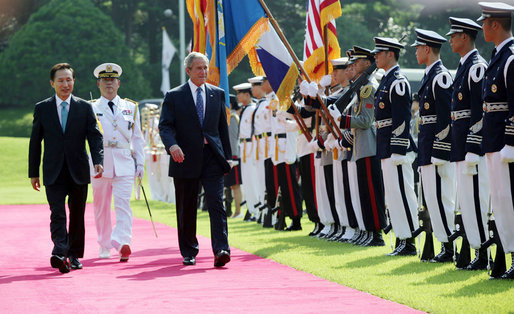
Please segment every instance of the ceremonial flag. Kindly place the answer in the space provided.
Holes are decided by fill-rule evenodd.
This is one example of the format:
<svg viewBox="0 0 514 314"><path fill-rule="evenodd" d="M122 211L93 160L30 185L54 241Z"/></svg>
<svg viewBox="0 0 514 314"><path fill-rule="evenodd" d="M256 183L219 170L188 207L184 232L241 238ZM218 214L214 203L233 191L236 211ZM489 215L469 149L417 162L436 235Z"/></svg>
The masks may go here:
<svg viewBox="0 0 514 314"><path fill-rule="evenodd" d="M225 91L225 104L227 112L227 119L230 113L229 89L227 67L226 45L225 38L225 33L224 12L222 2L222 0L217 0L216 7L217 27L216 46L215 53L211 59L211 64L214 58L217 70L218 68L219 82L218 86ZM212 71L211 67L208 71ZM228 118L227 121L231 121Z"/></svg>
<svg viewBox="0 0 514 314"><path fill-rule="evenodd" d="M312 80L319 81L325 74L325 61L338 58L340 57L340 48L337 39L337 34L334 19L342 15L341 6L339 0L307 0L306 32L304 46L304 69ZM327 46L328 52L328 60L325 60L325 46ZM332 65L328 63L329 73L332 69ZM326 24L327 26L327 31L326 38L324 32Z"/></svg>
<svg viewBox="0 0 514 314"><path fill-rule="evenodd" d="M163 26L162 32L163 36L162 51L162 76L161 91L165 94L170 88L169 70L170 64L176 52L176 48L172 43L164 27Z"/></svg>
<svg viewBox="0 0 514 314"><path fill-rule="evenodd" d="M263 34L258 43L256 51L263 69L270 84L278 98L283 110L283 108L287 109L292 101L290 97L299 75L299 71L292 57L276 32L272 25L269 25L269 31Z"/></svg>
<svg viewBox="0 0 514 314"><path fill-rule="evenodd" d="M188 12L193 24L193 30L192 51L199 52L206 54L206 49L208 45L213 45L213 41L208 43L209 35L215 33L215 9L214 11L215 5L214 0L187 0L186 3ZM210 38L216 38L211 35Z"/></svg>

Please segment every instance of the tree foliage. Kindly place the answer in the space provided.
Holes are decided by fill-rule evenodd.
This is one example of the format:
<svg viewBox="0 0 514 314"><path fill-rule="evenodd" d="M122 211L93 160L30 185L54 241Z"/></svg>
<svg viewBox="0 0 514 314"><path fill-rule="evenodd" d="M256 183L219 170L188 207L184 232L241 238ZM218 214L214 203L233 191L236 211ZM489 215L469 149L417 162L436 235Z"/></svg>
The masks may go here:
<svg viewBox="0 0 514 314"><path fill-rule="evenodd" d="M95 98L100 95L92 72L96 66L104 62L115 62L122 66L123 70L120 94L125 97L137 99L150 96L148 82L142 76L123 41L123 36L115 27L110 18L103 13L88 0L54 0L43 6L31 16L27 23L10 39L8 48L4 50L0 56L0 76L2 80L3 91L0 95L0 103L22 106L30 106L39 100L48 97L53 92L49 83L49 69L55 64L61 62L69 62L76 71L76 82L74 94L88 99L91 91Z"/></svg>

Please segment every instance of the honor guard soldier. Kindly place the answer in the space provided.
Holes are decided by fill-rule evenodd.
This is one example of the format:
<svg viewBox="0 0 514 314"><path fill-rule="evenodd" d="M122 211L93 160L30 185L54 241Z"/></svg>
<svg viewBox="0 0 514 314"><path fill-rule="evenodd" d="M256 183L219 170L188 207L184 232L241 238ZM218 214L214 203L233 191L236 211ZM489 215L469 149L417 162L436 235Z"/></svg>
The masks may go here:
<svg viewBox="0 0 514 314"><path fill-rule="evenodd" d="M514 41L511 30L511 12L514 11L514 7L500 2L492 3L478 2L482 9L482 15L478 20L483 22L482 28L486 42L492 42L496 45L484 77L482 95L483 99L482 150L486 157L486 164L489 175L491 194L491 206L493 210L496 225L501 243L505 252L514 255L514 214L513 201L514 197L512 188L514 173ZM501 276L502 279L514 279L514 265ZM499 262L497 258L495 264Z"/></svg>
<svg viewBox="0 0 514 314"><path fill-rule="evenodd" d="M469 19L449 17L451 28L446 35L451 37L449 41L453 51L461 56L457 72L454 80L451 104L452 134L450 161L456 164L457 200L459 204L466 239L472 248L476 250L475 259L466 265L469 260L457 264L458 268L471 270L487 269L487 250L480 247L487 239L487 220L489 193L489 187L485 161L481 148L482 103L481 98L482 81L488 64L479 54L474 44L478 32L481 28L477 23ZM460 257L469 256L469 247L463 242ZM457 230L460 234L464 230Z"/></svg>
<svg viewBox="0 0 514 314"><path fill-rule="evenodd" d="M256 170L254 146L256 145L252 139L252 118L255 107L255 103L252 102L251 95L251 89L252 87L250 83L244 83L233 86L233 89L237 92L236 96L239 103L241 103L243 107L240 114L239 125L239 147L241 163L241 170L242 188L247 207L251 213L257 213L259 209L254 206L259 202L258 182L256 182L257 175ZM234 218L238 218L236 214L234 214Z"/></svg>
<svg viewBox="0 0 514 314"><path fill-rule="evenodd" d="M423 191L435 236L442 244L441 252L433 258L431 262L448 262L452 261L454 253L453 247L448 238L454 228L454 200L455 196L454 165L450 163L451 137L451 129L450 107L452 88L452 79L450 73L443 65L440 59L440 48L446 39L440 35L430 30L416 29L417 39L411 46L416 46L416 55L418 63L426 65L425 71L418 94L420 99L420 122L418 140L418 163L421 169L421 176Z"/></svg>
<svg viewBox="0 0 514 314"><path fill-rule="evenodd" d="M394 251L388 255L392 256L401 255L416 255L416 250L412 232L418 228L417 211L417 199L414 189L414 175L412 167L412 163L415 157L410 143L411 95L410 84L398 65L399 53L404 46L394 38L374 37L375 45L374 51L377 67L385 71L375 96L375 125L377 129L377 156L381 161L385 191L385 197L393 230L396 238L400 240Z"/></svg>
<svg viewBox="0 0 514 314"><path fill-rule="evenodd" d="M225 208L228 217L232 216L231 206L232 208L232 200L235 200L235 211L234 216L238 216L240 212L242 197L241 187L242 181L240 163L239 136L239 129L241 106L242 106L238 101L235 95L230 94L230 118L228 127L230 144L231 146L233 166L228 174L224 176L225 194Z"/></svg>
<svg viewBox="0 0 514 314"><path fill-rule="evenodd" d="M98 178L91 172L94 201L95 221L98 234L98 242L100 246L100 258L110 258L110 249L114 248L120 252L120 262L127 262L131 253L132 225L132 211L130 207L130 200L135 177L141 179L144 171L144 141L141 130L137 103L127 99L121 99L117 93L120 86L120 78L123 69L115 63L105 63L98 66L94 71L94 75L97 79L97 85L101 93L101 97L93 103L93 109L104 136L104 174ZM111 201L113 197L116 216L116 223L113 229L111 223Z"/></svg>
<svg viewBox="0 0 514 314"><path fill-rule="evenodd" d="M378 84L374 77L370 76L368 80L353 97L350 103L352 104L351 111L344 115L334 106L329 107L330 112L341 129L351 130L353 134L353 146L351 159L355 161L360 199L362 218L365 230L360 237L354 240L355 244L366 246L384 246L381 231L386 226L385 206L382 177L379 161L376 156L376 140L374 122L373 98ZM367 49L355 46L350 61L355 80L365 71L374 61L373 53ZM339 97L327 97L327 105L331 105Z"/></svg>

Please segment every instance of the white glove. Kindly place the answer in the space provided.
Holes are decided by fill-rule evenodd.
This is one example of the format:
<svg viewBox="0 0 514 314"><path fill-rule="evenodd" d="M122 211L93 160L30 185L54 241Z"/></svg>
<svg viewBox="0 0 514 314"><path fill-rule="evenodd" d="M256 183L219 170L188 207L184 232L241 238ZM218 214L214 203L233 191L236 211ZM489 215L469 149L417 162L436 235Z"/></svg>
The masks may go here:
<svg viewBox="0 0 514 314"><path fill-rule="evenodd" d="M477 168L476 164L469 164L466 162L465 161L464 166L462 169L462 173L466 175L470 175L472 176L477 174Z"/></svg>
<svg viewBox="0 0 514 314"><path fill-rule="evenodd" d="M309 85L308 94L311 97L316 98L317 96L318 91L318 87L317 83L313 82L312 81Z"/></svg>
<svg viewBox="0 0 514 314"><path fill-rule="evenodd" d="M506 145L500 150L500 154L501 160L503 163L509 163L514 162L514 146Z"/></svg>
<svg viewBox="0 0 514 314"><path fill-rule="evenodd" d="M284 111L279 110L276 112L276 116L278 117L280 116L284 118L285 119L289 118L290 119L294 119L293 115L291 113Z"/></svg>
<svg viewBox="0 0 514 314"><path fill-rule="evenodd" d="M396 153L392 153L391 156L391 160L395 166L401 165L404 164L408 164L408 159L406 155L401 155Z"/></svg>
<svg viewBox="0 0 514 314"><path fill-rule="evenodd" d="M322 77L319 83L323 88L325 88L331 84L332 80L332 79L331 75L326 75Z"/></svg>
<svg viewBox="0 0 514 314"><path fill-rule="evenodd" d="M135 177L138 177L142 179L144 174L144 166L142 165L137 165L136 168Z"/></svg>
<svg viewBox="0 0 514 314"><path fill-rule="evenodd" d="M480 156L474 153L468 152L465 156L465 163L467 167L474 166L478 164L480 159L479 160Z"/></svg>
<svg viewBox="0 0 514 314"><path fill-rule="evenodd" d="M318 143L316 138L313 138L307 145L307 149L310 153L314 153L318 151L319 147Z"/></svg>
<svg viewBox="0 0 514 314"><path fill-rule="evenodd" d="M443 165L444 164L448 162L445 160L440 159L435 157L431 157L431 163L437 166Z"/></svg>
<svg viewBox="0 0 514 314"><path fill-rule="evenodd" d="M337 107L335 105L331 105L326 108L330 111L329 112L335 121L337 122L338 118L340 118L341 114Z"/></svg>
<svg viewBox="0 0 514 314"><path fill-rule="evenodd" d="M238 162L233 160L227 160L227 162L229 165L231 169L236 165L238 164Z"/></svg>
<svg viewBox="0 0 514 314"><path fill-rule="evenodd" d="M332 151L334 149L336 144L334 138L332 134L330 133L324 143L325 149L328 151Z"/></svg>
<svg viewBox="0 0 514 314"><path fill-rule="evenodd" d="M335 144L336 142L335 148L336 148L341 151L346 149L341 145L341 139L335 139Z"/></svg>
<svg viewBox="0 0 514 314"><path fill-rule="evenodd" d="M300 94L302 94L304 96L308 96L309 94L309 83L305 80L301 82L300 87Z"/></svg>

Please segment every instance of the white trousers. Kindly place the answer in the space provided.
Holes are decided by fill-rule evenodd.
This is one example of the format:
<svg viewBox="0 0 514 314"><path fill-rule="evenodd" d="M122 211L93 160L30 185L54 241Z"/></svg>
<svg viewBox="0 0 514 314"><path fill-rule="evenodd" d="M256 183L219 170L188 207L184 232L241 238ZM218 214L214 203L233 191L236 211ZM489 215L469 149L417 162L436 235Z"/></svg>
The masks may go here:
<svg viewBox="0 0 514 314"><path fill-rule="evenodd" d="M423 193L429 214L434 234L439 242L448 242L448 236L454 231L455 199L456 195L455 168L454 163L447 162L440 166L430 165L421 166L421 177ZM444 171L447 175L442 177L438 174Z"/></svg>
<svg viewBox="0 0 514 314"><path fill-rule="evenodd" d="M160 161L163 155L162 154L152 155L149 151L146 154L146 170L148 181L151 197L154 200L164 201L163 193L163 189L160 183L161 171Z"/></svg>
<svg viewBox="0 0 514 314"><path fill-rule="evenodd" d="M486 168L486 162L484 157L480 157L480 161L478 165L478 175L472 175L465 173L466 167L464 161L456 162L457 195L466 236L470 245L474 249L479 249L482 243L488 239L487 219L489 195L489 180Z"/></svg>
<svg viewBox="0 0 514 314"><path fill-rule="evenodd" d="M514 253L514 210L511 186L513 178L510 177L509 171L509 167L512 163L508 164L501 162L500 152L486 153L486 164L490 180L491 204L500 240L504 249L505 253Z"/></svg>
<svg viewBox="0 0 514 314"><path fill-rule="evenodd" d="M419 226L417 214L417 198L414 189L414 174L411 163L395 166L391 158L381 159L381 166L383 174L383 178L385 191L385 200L388 208L392 226L395 236L400 239L406 239L412 237L412 231L416 230Z"/></svg>
<svg viewBox="0 0 514 314"><path fill-rule="evenodd" d="M170 203L175 203L175 194L173 178L168 176L169 172L170 155L166 154L162 154L160 160L160 184L162 188L164 201Z"/></svg>
<svg viewBox="0 0 514 314"><path fill-rule="evenodd" d="M257 214L259 209L254 207L259 201L259 189L258 185L256 181L257 175L256 162L254 158L252 158L252 150L248 149L251 145L251 141L250 143L246 143L246 150L244 158L241 155L241 176L243 184L241 185L243 192L244 198L246 202L247 207L251 214ZM245 143L240 143L240 151L243 152Z"/></svg>
<svg viewBox="0 0 514 314"><path fill-rule="evenodd" d="M350 188L351 199L359 229L365 231L366 229L363 218L360 198L357 171L357 166L355 161L348 161L348 173Z"/></svg>
<svg viewBox="0 0 514 314"><path fill-rule="evenodd" d="M92 178L92 184L94 200L94 215L98 236L97 240L101 247L120 249L122 245L126 244L130 245L132 236L132 211L130 207L130 200L134 177L132 176L119 176L112 178ZM111 219L111 200L113 197L116 217L116 223L114 228L112 228Z"/></svg>
<svg viewBox="0 0 514 314"><path fill-rule="evenodd" d="M322 224L326 225L330 225L334 223L334 219L331 211L330 204L326 187L326 183L325 179L324 168L321 164L321 158L314 158L315 174L316 196L316 200L318 211L318 215Z"/></svg>
<svg viewBox="0 0 514 314"><path fill-rule="evenodd" d="M266 193L265 164L265 159L259 158L260 159L255 161L255 165L256 177L252 178L250 182L255 185L257 193L257 203L260 203L259 206L266 204L265 197ZM249 206L250 213L257 214L258 210L256 212L252 212ZM244 178L243 183L244 185Z"/></svg>

